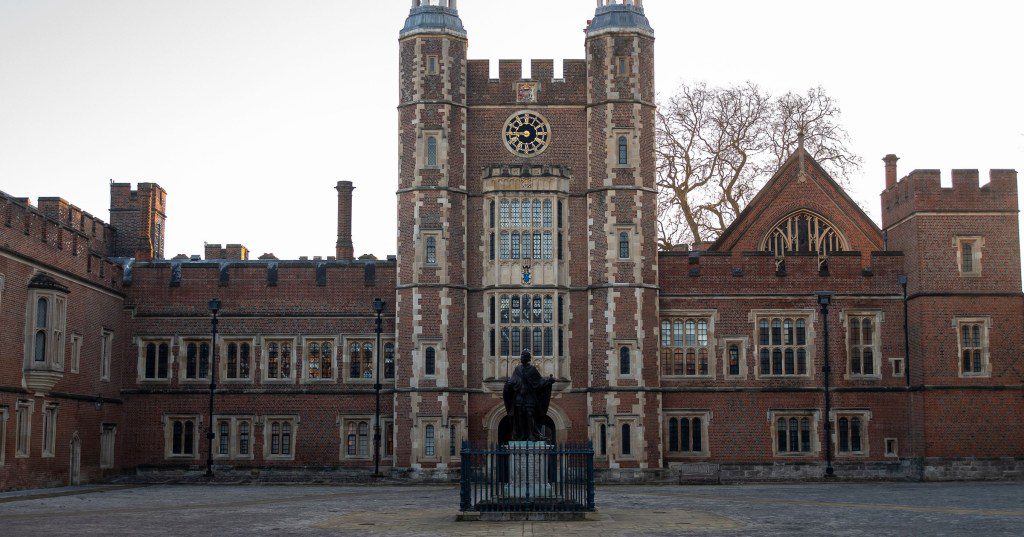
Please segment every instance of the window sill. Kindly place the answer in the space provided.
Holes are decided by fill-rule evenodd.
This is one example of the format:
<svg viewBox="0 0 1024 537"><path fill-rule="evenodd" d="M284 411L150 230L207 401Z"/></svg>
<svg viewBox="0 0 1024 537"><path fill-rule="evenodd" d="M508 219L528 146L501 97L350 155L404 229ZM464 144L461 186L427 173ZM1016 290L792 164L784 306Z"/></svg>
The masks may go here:
<svg viewBox="0 0 1024 537"><path fill-rule="evenodd" d="M811 375L771 375L766 375L762 374L756 377L759 380L784 380L788 379L793 380L809 380L813 378Z"/></svg>
<svg viewBox="0 0 1024 537"><path fill-rule="evenodd" d="M268 456L263 459L268 462L285 462L294 461L294 456Z"/></svg>
<svg viewBox="0 0 1024 537"><path fill-rule="evenodd" d="M851 459L866 458L869 454L866 452L843 452L836 450L836 457L840 459Z"/></svg>
<svg viewBox="0 0 1024 537"><path fill-rule="evenodd" d="M849 374L844 376L848 380L856 380L877 381L881 381L883 377L879 374L865 375Z"/></svg>
<svg viewBox="0 0 1024 537"><path fill-rule="evenodd" d="M275 384L280 385L295 384L295 378L279 379L275 379L265 378L261 380L263 384Z"/></svg>
<svg viewBox="0 0 1024 537"><path fill-rule="evenodd" d="M984 373L962 373L958 376L963 379L980 379L991 378L991 374L986 372Z"/></svg>
<svg viewBox="0 0 1024 537"><path fill-rule="evenodd" d="M141 384L170 384L171 379L167 378L168 379L140 379L137 381Z"/></svg>
<svg viewBox="0 0 1024 537"><path fill-rule="evenodd" d="M209 384L211 380L207 379L181 379L179 382L182 384Z"/></svg>
<svg viewBox="0 0 1024 537"><path fill-rule="evenodd" d="M254 380L250 379L222 379L220 382L223 384L252 384Z"/></svg>
<svg viewBox="0 0 1024 537"><path fill-rule="evenodd" d="M164 457L166 460L181 461L193 461L198 460L198 457L194 455L169 455Z"/></svg>
<svg viewBox="0 0 1024 537"><path fill-rule="evenodd" d="M811 452L789 453L779 453L777 452L772 455L776 458L785 459L808 459L817 458L820 454L817 452Z"/></svg>
<svg viewBox="0 0 1024 537"><path fill-rule="evenodd" d="M666 452L668 453L667 457L671 458L680 459L697 459L710 458L710 452L694 452L690 453L684 452Z"/></svg>
<svg viewBox="0 0 1024 537"><path fill-rule="evenodd" d="M332 378L316 379L307 379L302 380L301 384L314 384L312 385L321 384L326 384L337 383L336 379Z"/></svg>
<svg viewBox="0 0 1024 537"><path fill-rule="evenodd" d="M669 380L684 380L682 381L691 380L715 380L715 377L711 375L662 375L662 379Z"/></svg>
<svg viewBox="0 0 1024 537"><path fill-rule="evenodd" d="M374 379L354 378L349 378L344 381L348 384L371 385L375 384Z"/></svg>

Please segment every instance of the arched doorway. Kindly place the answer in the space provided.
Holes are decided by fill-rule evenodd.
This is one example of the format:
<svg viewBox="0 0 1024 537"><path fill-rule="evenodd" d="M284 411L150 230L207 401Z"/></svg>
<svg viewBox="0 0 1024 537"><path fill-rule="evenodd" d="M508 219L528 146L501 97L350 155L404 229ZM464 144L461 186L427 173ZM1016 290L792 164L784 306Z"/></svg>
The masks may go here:
<svg viewBox="0 0 1024 537"><path fill-rule="evenodd" d="M506 416L500 420L498 427L498 444L501 445L507 444L512 439L513 431L513 422L511 416ZM558 444L557 431L553 419L548 415L540 420L540 428L549 442Z"/></svg>
<svg viewBox="0 0 1024 537"><path fill-rule="evenodd" d="M81 462L81 442L77 432L73 436L71 441L70 450L69 484L73 486L81 484L80 468Z"/></svg>

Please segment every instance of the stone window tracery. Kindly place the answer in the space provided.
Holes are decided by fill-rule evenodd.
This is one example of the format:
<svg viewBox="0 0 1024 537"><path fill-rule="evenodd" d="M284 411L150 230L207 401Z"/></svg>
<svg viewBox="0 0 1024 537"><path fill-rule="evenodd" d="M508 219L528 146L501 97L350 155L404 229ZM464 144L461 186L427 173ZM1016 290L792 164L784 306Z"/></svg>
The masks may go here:
<svg viewBox="0 0 1024 537"><path fill-rule="evenodd" d="M849 250L848 241L835 226L823 217L807 210L800 210L786 217L774 227L763 240L760 249L773 254L777 257L783 257L790 254L818 254L826 257L830 254Z"/></svg>

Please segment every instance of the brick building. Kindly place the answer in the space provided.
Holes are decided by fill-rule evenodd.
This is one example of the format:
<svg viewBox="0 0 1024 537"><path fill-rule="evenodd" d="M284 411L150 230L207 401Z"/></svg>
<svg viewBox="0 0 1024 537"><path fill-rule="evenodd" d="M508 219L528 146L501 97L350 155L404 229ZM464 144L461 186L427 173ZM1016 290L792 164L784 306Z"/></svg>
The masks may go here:
<svg viewBox="0 0 1024 537"><path fill-rule="evenodd" d="M802 148L791 157L720 239L698 251L657 252L654 136L654 33L639 2L600 1L585 38L586 59L565 61L558 79L552 61L534 60L527 80L518 61L502 61L493 80L488 60L467 60L467 33L451 0L415 2L400 36L398 227L397 257L355 259L352 232L353 183L339 182L336 257L285 261L268 254L253 261L244 245L207 245L204 256L164 258L165 192L155 184L112 184L109 225L61 199L0 197L0 344L0 489L98 480L129 472L178 472L204 468L210 376L217 376L213 452L219 470L266 478L365 474L372 465L376 364L384 387L382 464L399 477L444 478L457 468L459 442L501 442L511 431L499 398L503 381L522 349L531 349L541 370L557 379L547 427L558 442L593 441L605 479L789 479L821 476L830 456L840 477L931 479L1019 476L1024 464L1021 264L1015 171L994 171L983 187L976 171L954 171L952 188L942 188L938 172L917 170L899 181L895 156L887 157L880 229ZM388 302L379 357L370 303L379 296ZM220 336L212 349L207 300L221 298ZM827 317L818 303L818 291L832 292Z"/></svg>

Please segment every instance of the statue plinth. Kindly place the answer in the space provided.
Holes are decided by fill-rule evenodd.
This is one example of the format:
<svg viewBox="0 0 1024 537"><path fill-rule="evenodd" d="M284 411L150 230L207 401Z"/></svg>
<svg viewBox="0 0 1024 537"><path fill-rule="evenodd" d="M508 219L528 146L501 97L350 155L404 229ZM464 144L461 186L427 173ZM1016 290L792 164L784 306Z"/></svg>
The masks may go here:
<svg viewBox="0 0 1024 537"><path fill-rule="evenodd" d="M545 442L531 441L513 441L508 443L509 482L504 486L505 497L526 499L551 497L552 493L552 487L548 482L548 467L550 456L554 450L554 446Z"/></svg>

